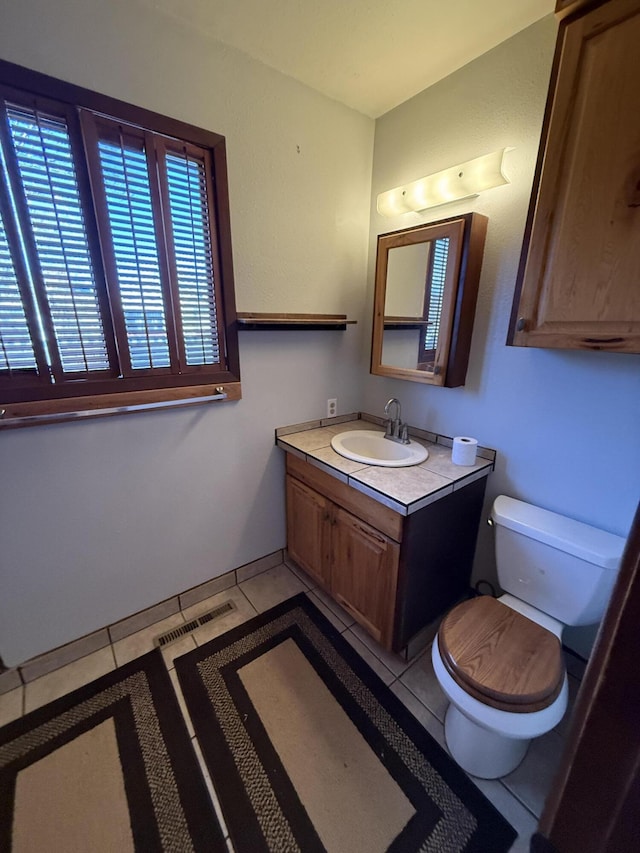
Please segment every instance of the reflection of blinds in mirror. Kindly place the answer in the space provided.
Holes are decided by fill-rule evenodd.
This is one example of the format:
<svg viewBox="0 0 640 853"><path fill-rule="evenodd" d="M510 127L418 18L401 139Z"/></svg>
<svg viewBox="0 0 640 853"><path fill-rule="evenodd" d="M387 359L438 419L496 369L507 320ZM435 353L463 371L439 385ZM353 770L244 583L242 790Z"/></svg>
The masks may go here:
<svg viewBox="0 0 640 853"><path fill-rule="evenodd" d="M449 247L449 237L435 239L429 267L430 276L427 277L426 288L427 306L427 319L430 324L426 329L424 341L424 352L431 352L436 350L439 332L440 320L443 306L444 288Z"/></svg>

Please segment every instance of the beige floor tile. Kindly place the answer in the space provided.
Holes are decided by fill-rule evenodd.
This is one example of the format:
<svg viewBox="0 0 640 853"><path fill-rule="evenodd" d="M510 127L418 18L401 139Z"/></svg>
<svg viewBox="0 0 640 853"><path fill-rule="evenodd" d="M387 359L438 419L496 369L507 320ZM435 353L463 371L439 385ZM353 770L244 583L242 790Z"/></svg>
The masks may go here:
<svg viewBox="0 0 640 853"><path fill-rule="evenodd" d="M443 723L448 701L436 678L431 661L431 647L429 646L411 665L400 678L401 682L413 692L420 701Z"/></svg>
<svg viewBox="0 0 640 853"><path fill-rule="evenodd" d="M314 591L308 591L307 595L309 599L323 614L340 633L346 632L347 627L323 601L316 595Z"/></svg>
<svg viewBox="0 0 640 853"><path fill-rule="evenodd" d="M0 727L5 725L22 716L23 710L23 687L19 687L0 695Z"/></svg>
<svg viewBox="0 0 640 853"><path fill-rule="evenodd" d="M306 585L286 566L282 564L240 584L239 587L258 612L263 612L285 600L301 592L306 592Z"/></svg>
<svg viewBox="0 0 640 853"><path fill-rule="evenodd" d="M189 733L193 738L193 729L173 666L174 658L189 651L297 593L306 591L310 599L343 635L440 745L446 749L443 724L447 701L433 672L430 647L410 664L381 648L356 625L352 617L319 588L309 588L312 581L297 568L282 564L225 590L114 644L115 659L121 665L150 650L156 636L214 608L228 599L235 601L236 609L227 615L198 629L162 650ZM528 853L530 836L535 830L539 813L557 765L570 715L570 711L554 732L533 742L523 764L503 780L472 780L520 834L510 853ZM25 710L30 711L114 669L114 659L111 647L106 647L33 681L24 688ZM22 687L0 695L0 726L9 722L22 714ZM226 837L228 833L208 771L204 766L199 746L194 738L192 742L202 763L205 779ZM570 679L572 705L579 685L575 679ZM228 838L229 851L233 850Z"/></svg>
<svg viewBox="0 0 640 853"><path fill-rule="evenodd" d="M26 685L25 692L25 711L29 712L86 684L115 669L115 664L111 645L89 655L41 677Z"/></svg>
<svg viewBox="0 0 640 853"><path fill-rule="evenodd" d="M20 666L21 675L26 684L46 674L53 672L94 652L109 645L110 637L107 629L103 628L29 660Z"/></svg>
<svg viewBox="0 0 640 853"><path fill-rule="evenodd" d="M195 735L195 731L191 721L189 713L186 705L175 669L171 669L169 673L178 702L190 736L192 739Z"/></svg>
<svg viewBox="0 0 640 853"><path fill-rule="evenodd" d="M191 635L199 647L212 639L245 622L256 615L256 611L238 586L234 586L183 611L184 618L188 621L216 607L229 600L235 602L236 608L227 614L194 630Z"/></svg>
<svg viewBox="0 0 640 853"><path fill-rule="evenodd" d="M409 666L409 662L384 648L378 643L359 625L355 624L351 629L353 632L396 677L400 676Z"/></svg>
<svg viewBox="0 0 640 853"><path fill-rule="evenodd" d="M313 589L317 587L317 584L313 578L304 571L289 557L285 556L284 563L302 582L307 589Z"/></svg>
<svg viewBox="0 0 640 853"><path fill-rule="evenodd" d="M236 569L236 573L237 583L241 583L282 563L283 559L283 554L282 549L244 565Z"/></svg>
<svg viewBox="0 0 640 853"><path fill-rule="evenodd" d="M534 814L539 817L549 791L563 751L563 740L556 732L552 731L542 737L532 740L527 753L522 763L510 774L501 780L506 787Z"/></svg>
<svg viewBox="0 0 640 853"><path fill-rule="evenodd" d="M587 665L587 661L565 649L564 651L565 665L569 673L579 681L583 679Z"/></svg>
<svg viewBox="0 0 640 853"><path fill-rule="evenodd" d="M313 590L313 596L317 597L346 627L350 627L355 624L355 621L351 615L328 595L324 590L317 588Z"/></svg>
<svg viewBox="0 0 640 853"><path fill-rule="evenodd" d="M394 674L385 666L381 662L362 642L359 638L354 635L349 628L343 635L347 640L363 659L376 673L386 685L390 685L395 679Z"/></svg>
<svg viewBox="0 0 640 853"><path fill-rule="evenodd" d="M235 571L230 571L197 586L179 595L180 610L183 610L207 598L209 598L237 584Z"/></svg>
<svg viewBox="0 0 640 853"><path fill-rule="evenodd" d="M441 747L448 752L445 739L444 731L444 727L441 721L426 708L415 696L415 695L398 680L390 688L391 690Z"/></svg>
<svg viewBox="0 0 640 853"><path fill-rule="evenodd" d="M171 643L162 649L162 654L169 671L173 670L175 663L175 659L195 649L197 645L192 633L190 633Z"/></svg>
<svg viewBox="0 0 640 853"><path fill-rule="evenodd" d="M568 733L577 697L581 682L569 673L568 678L568 688L569 692L568 701L568 706L564 716L560 722L554 729L561 737L565 738Z"/></svg>
<svg viewBox="0 0 640 853"><path fill-rule="evenodd" d="M135 633L113 643L114 651L117 665L120 666L154 649L154 639L164 633L178 627L184 623L184 619L181 613L176 613L140 630Z"/></svg>
<svg viewBox="0 0 640 853"><path fill-rule="evenodd" d="M192 744L197 756L204 779L222 830L225 837L228 838L229 834L217 794L211 780L208 768L206 764L199 744L197 738L192 738Z"/></svg>
<svg viewBox="0 0 640 853"><path fill-rule="evenodd" d="M116 623L109 626L108 630L112 644L130 635L138 632L179 612L181 606L177 595L136 613Z"/></svg>
<svg viewBox="0 0 640 853"><path fill-rule="evenodd" d="M0 673L0 694L7 692L13 689L16 689L22 686L22 680L19 672L17 668L11 668Z"/></svg>
<svg viewBox="0 0 640 853"><path fill-rule="evenodd" d="M504 786L500 780L484 780L473 777L469 777L473 783L477 786L508 821L518 833L518 837L510 849L510 853L529 853L529 840L536 828L537 822L533 814ZM390 688L439 745L449 753L444 733L444 726L400 681L396 681Z"/></svg>
<svg viewBox="0 0 640 853"><path fill-rule="evenodd" d="M530 839L537 827L537 819L523 804L506 789L499 780L485 780L472 777L474 783L514 828L519 835L508 853L530 853Z"/></svg>

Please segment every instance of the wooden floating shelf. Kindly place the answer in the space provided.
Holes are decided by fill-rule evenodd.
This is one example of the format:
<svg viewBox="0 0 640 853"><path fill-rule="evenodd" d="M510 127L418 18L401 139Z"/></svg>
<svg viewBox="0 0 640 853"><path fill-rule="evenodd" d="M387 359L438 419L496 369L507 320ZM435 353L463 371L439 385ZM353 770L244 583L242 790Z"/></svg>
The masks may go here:
<svg viewBox="0 0 640 853"><path fill-rule="evenodd" d="M384 328L393 330L396 329L420 329L429 325L433 325L433 321L428 321L418 317L405 317L384 315Z"/></svg>
<svg viewBox="0 0 640 853"><path fill-rule="evenodd" d="M243 330L300 330L304 329L321 330L345 330L348 325L357 324L356 320L348 320L346 315L326 314L265 313L239 313L237 315L238 329Z"/></svg>

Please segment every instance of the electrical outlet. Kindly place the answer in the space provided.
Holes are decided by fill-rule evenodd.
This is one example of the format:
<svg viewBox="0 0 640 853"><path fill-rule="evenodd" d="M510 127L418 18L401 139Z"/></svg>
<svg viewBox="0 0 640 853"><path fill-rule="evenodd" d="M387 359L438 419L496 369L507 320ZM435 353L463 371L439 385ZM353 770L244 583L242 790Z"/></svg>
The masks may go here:
<svg viewBox="0 0 640 853"><path fill-rule="evenodd" d="M337 416L337 402L338 404L337 398L331 398L327 400L327 417L330 418Z"/></svg>

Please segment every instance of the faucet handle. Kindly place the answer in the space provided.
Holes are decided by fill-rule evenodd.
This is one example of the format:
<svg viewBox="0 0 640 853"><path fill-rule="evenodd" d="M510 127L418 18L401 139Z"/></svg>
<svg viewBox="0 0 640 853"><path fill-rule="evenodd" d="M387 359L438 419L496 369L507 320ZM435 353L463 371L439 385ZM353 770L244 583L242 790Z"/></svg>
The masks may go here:
<svg viewBox="0 0 640 853"><path fill-rule="evenodd" d="M401 429L400 436L401 442L407 444L409 443L408 434L408 426L405 422L405 424L402 424Z"/></svg>

